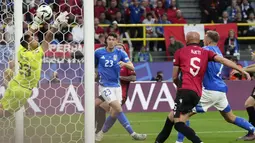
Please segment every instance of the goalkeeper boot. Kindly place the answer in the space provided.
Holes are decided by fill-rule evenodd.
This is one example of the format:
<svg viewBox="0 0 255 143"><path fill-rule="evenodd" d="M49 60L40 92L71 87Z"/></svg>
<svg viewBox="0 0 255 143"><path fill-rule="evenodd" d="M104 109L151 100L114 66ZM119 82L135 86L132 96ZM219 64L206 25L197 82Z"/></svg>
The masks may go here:
<svg viewBox="0 0 255 143"><path fill-rule="evenodd" d="M136 134L132 135L132 138L135 140L145 140L147 138L147 134L142 134L134 133Z"/></svg>

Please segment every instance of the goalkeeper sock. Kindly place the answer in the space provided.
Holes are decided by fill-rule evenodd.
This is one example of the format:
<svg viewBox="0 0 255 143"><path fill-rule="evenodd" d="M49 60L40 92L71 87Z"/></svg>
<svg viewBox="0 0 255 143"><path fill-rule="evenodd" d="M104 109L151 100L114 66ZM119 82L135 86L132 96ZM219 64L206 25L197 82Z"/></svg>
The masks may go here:
<svg viewBox="0 0 255 143"><path fill-rule="evenodd" d="M109 116L108 117L105 122L103 127L102 132L105 133L113 126L116 121L116 118Z"/></svg>
<svg viewBox="0 0 255 143"><path fill-rule="evenodd" d="M183 142L185 137L182 133L178 132L177 138L177 142ZM186 124L189 128L190 124L190 121L188 121L190 120L186 121Z"/></svg>
<svg viewBox="0 0 255 143"><path fill-rule="evenodd" d="M175 128L177 131L181 133L191 141L193 142L191 143L200 143L202 142L198 136L196 134L194 130L189 127L185 125L186 124L182 122L178 122L176 123L175 124Z"/></svg>
<svg viewBox="0 0 255 143"><path fill-rule="evenodd" d="M162 130L157 137L155 143L162 143L166 141L166 140L169 136L171 132L172 128L174 124L174 122L172 122L167 116L165 123L165 124Z"/></svg>
<svg viewBox="0 0 255 143"><path fill-rule="evenodd" d="M96 135L99 131L101 131L105 122L106 118L106 113L104 109L100 107L98 107L97 109L96 107L96 111L95 114L96 112L96 117L95 117L97 125L96 128L96 133L95 131Z"/></svg>
<svg viewBox="0 0 255 143"><path fill-rule="evenodd" d="M123 126L130 135L133 135L134 132L127 118L123 112L120 112L117 117L122 126Z"/></svg>
<svg viewBox="0 0 255 143"><path fill-rule="evenodd" d="M235 122L234 120L234 124L248 131L250 132L248 133L254 133L255 129L254 126L244 119L240 117L236 117Z"/></svg>

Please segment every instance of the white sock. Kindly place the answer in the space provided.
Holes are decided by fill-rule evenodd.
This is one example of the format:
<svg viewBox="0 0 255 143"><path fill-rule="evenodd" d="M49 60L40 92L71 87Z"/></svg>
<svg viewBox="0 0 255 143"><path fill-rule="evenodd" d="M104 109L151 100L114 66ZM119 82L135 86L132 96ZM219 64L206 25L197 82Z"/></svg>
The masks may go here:
<svg viewBox="0 0 255 143"><path fill-rule="evenodd" d="M184 143L182 142L176 141L176 143Z"/></svg>
<svg viewBox="0 0 255 143"><path fill-rule="evenodd" d="M135 132L134 132L130 135L133 136L137 133Z"/></svg>

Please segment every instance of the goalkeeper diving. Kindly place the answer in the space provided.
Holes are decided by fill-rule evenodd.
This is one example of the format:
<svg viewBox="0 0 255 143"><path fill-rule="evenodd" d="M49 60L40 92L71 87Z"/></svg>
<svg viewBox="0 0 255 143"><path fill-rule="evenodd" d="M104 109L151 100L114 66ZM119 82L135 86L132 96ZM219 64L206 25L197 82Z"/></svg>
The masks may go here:
<svg viewBox="0 0 255 143"><path fill-rule="evenodd" d="M12 70L14 65L13 63L9 65L9 69L5 70L4 77L7 78L7 82L9 80L6 92L5 92L3 97L0 101L0 117L8 117L17 111L26 104L28 98L31 96L33 88L37 87L39 81L41 76L42 63L44 52L48 50L49 44L53 39L54 32L57 32L60 26L66 24L68 20L68 12L64 12L59 14L59 15L51 26L51 27L47 32L43 40L41 45L39 45L39 42L35 39L33 34L37 33L39 26L45 21L37 16L34 17L33 23L27 32L23 34L23 35L20 41L20 46L18 50L18 57L17 55L19 66L18 72L12 79L10 78L11 68Z"/></svg>

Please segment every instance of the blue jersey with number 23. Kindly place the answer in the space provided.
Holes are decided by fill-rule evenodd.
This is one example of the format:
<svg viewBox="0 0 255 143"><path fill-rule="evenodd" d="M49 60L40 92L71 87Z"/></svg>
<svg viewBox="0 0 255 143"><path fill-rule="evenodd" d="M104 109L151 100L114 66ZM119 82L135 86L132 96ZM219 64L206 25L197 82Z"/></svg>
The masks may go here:
<svg viewBox="0 0 255 143"><path fill-rule="evenodd" d="M222 79L221 77L221 73L223 68L223 64L216 62L209 62L208 65L207 70L204 77L203 82L203 87L207 90L211 90L215 91L224 92L226 93L228 89L227 90L227 85L225 83ZM217 46L206 46L203 48L214 52L219 56L222 56L222 54L220 50Z"/></svg>
<svg viewBox="0 0 255 143"><path fill-rule="evenodd" d="M120 79L119 81L120 71L121 67L119 66L118 62L122 61L126 63L130 61L128 56L125 51L120 49L114 48L115 49L111 52L108 52L105 47L104 47L97 49L95 52L95 63L98 68L98 73L100 77L99 84L105 87L120 87Z"/></svg>

